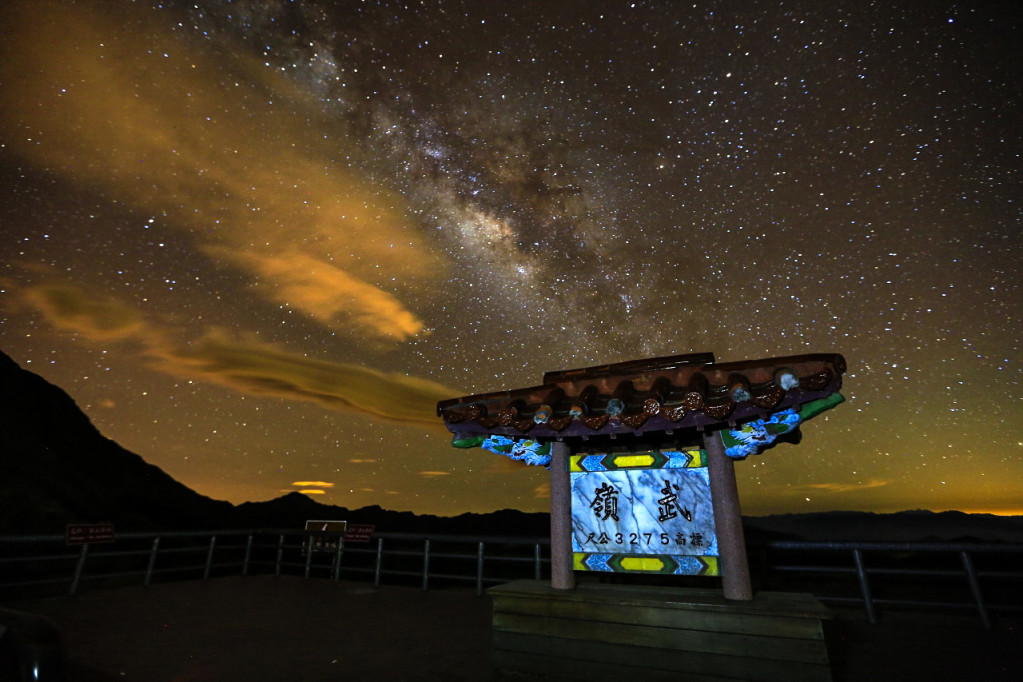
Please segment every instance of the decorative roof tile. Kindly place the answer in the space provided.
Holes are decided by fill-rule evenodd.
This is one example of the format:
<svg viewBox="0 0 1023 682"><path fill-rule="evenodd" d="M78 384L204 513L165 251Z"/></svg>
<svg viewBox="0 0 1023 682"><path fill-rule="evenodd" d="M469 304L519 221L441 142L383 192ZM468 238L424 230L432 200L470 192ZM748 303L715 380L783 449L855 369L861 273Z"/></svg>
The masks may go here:
<svg viewBox="0 0 1023 682"><path fill-rule="evenodd" d="M811 354L716 364L712 352L656 358L545 373L542 385L449 399L438 403L437 412L451 431L459 436L484 435L531 438L537 440L567 440L632 433L640 435L688 429L720 428L763 418L780 410L795 409L838 392L846 369L845 359L839 354Z"/></svg>

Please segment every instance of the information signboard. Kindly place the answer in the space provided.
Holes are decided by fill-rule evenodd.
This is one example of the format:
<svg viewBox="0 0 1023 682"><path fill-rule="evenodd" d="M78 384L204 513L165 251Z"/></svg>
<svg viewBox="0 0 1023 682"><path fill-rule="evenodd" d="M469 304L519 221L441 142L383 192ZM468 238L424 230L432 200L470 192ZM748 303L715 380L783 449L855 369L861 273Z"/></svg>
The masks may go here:
<svg viewBox="0 0 1023 682"><path fill-rule="evenodd" d="M307 520L305 524L305 530L310 531L318 531L321 533L312 538L312 548L314 552L332 552L336 550L338 546L338 539L344 535L347 528L347 521L341 520Z"/></svg>
<svg viewBox="0 0 1023 682"><path fill-rule="evenodd" d="M69 545L75 545L114 542L115 538L114 533L114 525L109 523L96 523L94 524L68 524L66 527L66 543Z"/></svg>
<svg viewBox="0 0 1023 682"><path fill-rule="evenodd" d="M348 524L344 537L345 542L369 542L375 529L375 525L369 524Z"/></svg>
<svg viewBox="0 0 1023 682"><path fill-rule="evenodd" d="M573 569L584 571L663 573L685 575L718 575L718 548L705 452L699 449L616 454L583 454L570 457Z"/></svg>

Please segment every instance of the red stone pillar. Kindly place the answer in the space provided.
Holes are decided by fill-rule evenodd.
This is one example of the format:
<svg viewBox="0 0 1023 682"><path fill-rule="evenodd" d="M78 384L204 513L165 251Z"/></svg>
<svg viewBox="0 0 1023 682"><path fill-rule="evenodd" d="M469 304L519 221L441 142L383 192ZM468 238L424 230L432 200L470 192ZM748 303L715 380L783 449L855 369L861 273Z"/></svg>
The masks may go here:
<svg viewBox="0 0 1023 682"><path fill-rule="evenodd" d="M550 488L551 566L551 586L556 589L573 589L575 585L575 578L573 570L571 500L571 486L569 470L569 458L570 450L567 444L560 442L551 442L551 459L549 472Z"/></svg>
<svg viewBox="0 0 1023 682"><path fill-rule="evenodd" d="M719 551L719 569L721 574L724 598L734 600L752 600L753 594L750 579L746 548L733 461L725 453L724 445L718 432L706 432L703 437L704 448L708 456L708 466L715 526Z"/></svg>

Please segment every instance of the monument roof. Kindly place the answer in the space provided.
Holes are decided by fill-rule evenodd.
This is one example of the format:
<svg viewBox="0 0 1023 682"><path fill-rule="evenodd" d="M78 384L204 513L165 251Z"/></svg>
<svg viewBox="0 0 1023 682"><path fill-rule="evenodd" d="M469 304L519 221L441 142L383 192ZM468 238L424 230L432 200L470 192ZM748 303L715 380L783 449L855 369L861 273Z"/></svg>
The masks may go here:
<svg viewBox="0 0 1023 682"><path fill-rule="evenodd" d="M697 353L632 361L545 373L541 385L454 398L438 402L437 411L449 430L458 436L492 435L543 440L560 440L624 434L670 434L682 429L723 428L766 416L784 409L797 409L808 403L830 397L839 391L847 363L840 354L809 354L716 364L713 353Z"/></svg>

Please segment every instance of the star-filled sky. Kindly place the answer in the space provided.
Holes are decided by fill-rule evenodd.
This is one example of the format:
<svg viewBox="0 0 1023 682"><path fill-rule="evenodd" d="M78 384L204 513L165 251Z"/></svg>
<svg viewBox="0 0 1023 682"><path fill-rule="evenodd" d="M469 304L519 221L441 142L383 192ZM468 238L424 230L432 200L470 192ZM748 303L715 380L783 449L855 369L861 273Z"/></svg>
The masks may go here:
<svg viewBox="0 0 1023 682"><path fill-rule="evenodd" d="M548 507L547 473L477 449L455 450L434 409L439 398L539 384L544 371L708 350L724 361L835 351L846 356L845 403L807 425L800 446L784 445L736 465L744 514L913 508L1023 514L1021 138L1021 17L1017 2L838 2L753 0L749 2L228 0L71 2L11 0L0 9L0 350L70 393L103 433L203 494L237 503L302 490L324 503L444 514Z"/></svg>

